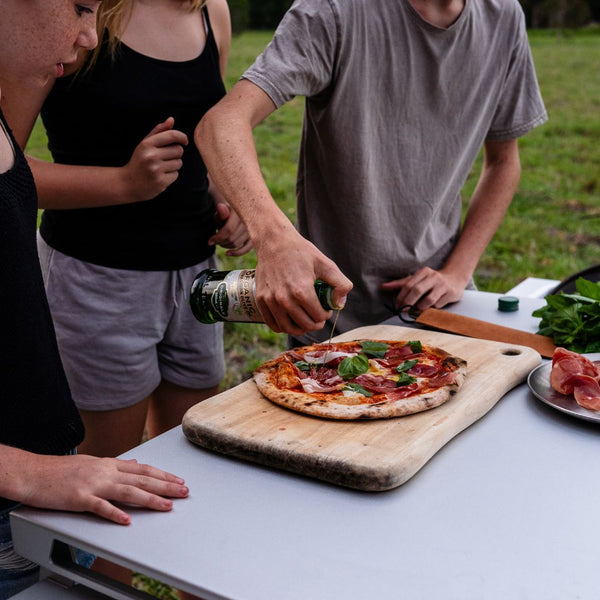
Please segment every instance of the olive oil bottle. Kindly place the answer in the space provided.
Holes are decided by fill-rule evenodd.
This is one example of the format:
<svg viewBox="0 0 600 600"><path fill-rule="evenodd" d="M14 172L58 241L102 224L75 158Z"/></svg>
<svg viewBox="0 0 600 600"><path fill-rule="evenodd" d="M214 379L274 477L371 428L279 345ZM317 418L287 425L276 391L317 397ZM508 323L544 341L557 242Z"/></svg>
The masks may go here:
<svg viewBox="0 0 600 600"><path fill-rule="evenodd" d="M198 274L191 287L189 300L192 312L198 321L210 324L219 321L264 323L256 302L255 293L255 269L250 269L227 271L220 271L212 269L206 269ZM339 310L333 299L333 287L321 280L316 280L315 285L315 290L322 306L326 310Z"/></svg>

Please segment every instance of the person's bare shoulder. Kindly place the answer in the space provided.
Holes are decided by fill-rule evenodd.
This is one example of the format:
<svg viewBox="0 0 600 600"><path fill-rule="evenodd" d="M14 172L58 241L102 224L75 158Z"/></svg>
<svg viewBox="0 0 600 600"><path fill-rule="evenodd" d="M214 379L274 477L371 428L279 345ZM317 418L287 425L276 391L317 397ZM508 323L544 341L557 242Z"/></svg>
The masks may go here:
<svg viewBox="0 0 600 600"><path fill-rule="evenodd" d="M224 78L231 42L231 20L228 5L226 0L207 0L206 5L209 15L215 39L219 52L219 59L221 74Z"/></svg>
<svg viewBox="0 0 600 600"><path fill-rule="evenodd" d="M228 5L226 0L207 0L206 4L210 17L211 23L219 48L221 48L222 43L226 43L228 48L231 38L231 19Z"/></svg>

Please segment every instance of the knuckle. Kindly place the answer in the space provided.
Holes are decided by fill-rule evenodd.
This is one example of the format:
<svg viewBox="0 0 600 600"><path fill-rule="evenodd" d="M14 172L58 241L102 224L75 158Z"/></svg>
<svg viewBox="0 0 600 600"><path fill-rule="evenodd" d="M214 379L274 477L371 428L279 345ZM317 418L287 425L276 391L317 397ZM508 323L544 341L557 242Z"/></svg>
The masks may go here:
<svg viewBox="0 0 600 600"><path fill-rule="evenodd" d="M148 477L152 476L153 470L153 469L150 465L143 463L142 464L138 464L138 472L141 476Z"/></svg>
<svg viewBox="0 0 600 600"><path fill-rule="evenodd" d="M81 505L81 511L87 511L91 512L95 514L100 514L104 512L105 505L105 501L98 497L93 497L95 498L90 499L86 502L82 500Z"/></svg>

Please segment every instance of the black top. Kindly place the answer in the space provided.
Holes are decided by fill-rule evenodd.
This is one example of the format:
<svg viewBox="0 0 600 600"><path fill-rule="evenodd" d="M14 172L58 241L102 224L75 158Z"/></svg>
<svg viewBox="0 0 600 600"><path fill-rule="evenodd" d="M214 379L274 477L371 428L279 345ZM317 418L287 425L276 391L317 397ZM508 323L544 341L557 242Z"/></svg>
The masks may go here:
<svg viewBox="0 0 600 600"><path fill-rule="evenodd" d="M60 359L49 308L46 298L36 245L37 207L37 196L31 171L13 136L9 132L15 151L15 162L10 170L0 175L0 439L0 443L42 454L66 454L83 440L83 425L72 401L66 377ZM0 119L6 128L6 123L0 110ZM6 503L0 497L0 508Z"/></svg>
<svg viewBox="0 0 600 600"><path fill-rule="evenodd" d="M161 194L152 200L116 206L70 210L45 210L40 230L45 241L57 250L79 259L109 267L142 270L173 270L193 265L209 257L215 250L206 243L215 230L213 201L209 198L206 168L194 143L193 134L199 119L226 93L220 73L218 49L208 19L208 12L203 8L208 30L205 48L196 59L180 62L159 60L141 54L121 43L115 60L108 55L104 39L104 50L92 70L57 80L42 110L42 118L48 134L50 149L55 162L80 165L121 166L128 162L136 146L157 125L171 115L175 120L175 128L187 134L188 141L178 179Z"/></svg>

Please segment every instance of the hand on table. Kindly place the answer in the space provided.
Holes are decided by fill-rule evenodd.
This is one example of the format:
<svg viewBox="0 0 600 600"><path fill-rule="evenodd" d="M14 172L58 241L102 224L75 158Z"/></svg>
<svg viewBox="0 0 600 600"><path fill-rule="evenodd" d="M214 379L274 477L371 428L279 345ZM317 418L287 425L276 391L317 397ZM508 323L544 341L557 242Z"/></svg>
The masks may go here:
<svg viewBox="0 0 600 600"><path fill-rule="evenodd" d="M320 279L335 287L334 302L340 306L344 305L348 294L352 288L352 284L331 260L321 253L315 246L300 235L294 228L290 227L286 232L275 232L267 239L261 240L260 245L255 244L258 261L256 271L256 295L259 308L267 325L276 332L283 332L298 336L310 331L321 330L332 312L323 309L319 301L314 288L315 280Z"/></svg>
<svg viewBox="0 0 600 600"><path fill-rule="evenodd" d="M27 483L20 500L25 504L41 508L82 512L89 511L113 522L125 525L130 524L130 517L126 512L114 505L112 501L163 511L170 511L174 502L170 498L186 498L189 492L182 479L152 466L141 464L134 460L124 460L113 458L100 458L84 455L62 456L33 455L27 468Z"/></svg>
<svg viewBox="0 0 600 600"><path fill-rule="evenodd" d="M380 289L396 292L395 306L396 310L406 305L415 306L422 310L432 307L441 308L446 305L458 301L462 297L465 287L463 280L443 272L443 269L438 271L425 266L412 275L399 279L390 281L382 284Z"/></svg>

